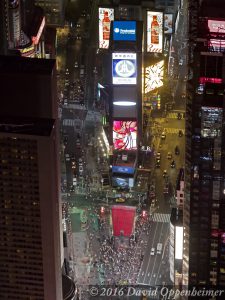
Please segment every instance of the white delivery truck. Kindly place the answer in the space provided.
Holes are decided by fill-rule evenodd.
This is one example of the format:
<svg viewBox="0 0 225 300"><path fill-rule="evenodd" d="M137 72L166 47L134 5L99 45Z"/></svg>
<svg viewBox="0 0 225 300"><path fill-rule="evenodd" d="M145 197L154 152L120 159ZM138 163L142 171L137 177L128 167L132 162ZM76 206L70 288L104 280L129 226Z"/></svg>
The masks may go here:
<svg viewBox="0 0 225 300"><path fill-rule="evenodd" d="M158 243L157 246L157 254L161 254L162 252L162 243Z"/></svg>

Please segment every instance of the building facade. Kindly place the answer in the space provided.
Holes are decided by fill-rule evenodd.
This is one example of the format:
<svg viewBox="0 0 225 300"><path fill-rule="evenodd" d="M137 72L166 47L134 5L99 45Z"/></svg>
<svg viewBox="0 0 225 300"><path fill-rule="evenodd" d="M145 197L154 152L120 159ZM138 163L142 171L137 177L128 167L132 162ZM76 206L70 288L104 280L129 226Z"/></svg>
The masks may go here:
<svg viewBox="0 0 225 300"><path fill-rule="evenodd" d="M47 25L54 26L54 27L63 26L63 22L64 22L63 18L64 14L64 0L35 0L35 5L42 7L44 9L47 20Z"/></svg>
<svg viewBox="0 0 225 300"><path fill-rule="evenodd" d="M1 97L0 130L0 203L1 207L0 212L1 227L0 236L1 265L0 272L0 278L1 282L0 293L2 299L19 300L31 299L40 300L46 299L51 300L62 300L62 270L63 258L61 234L62 230L61 209L59 193L59 136L55 90L55 62L51 60L43 60L23 58L14 56L0 56L0 87L2 92ZM9 93L9 86L13 82L13 88Z"/></svg>
<svg viewBox="0 0 225 300"><path fill-rule="evenodd" d="M223 9L223 1L189 1L189 69L187 89L186 128L186 155L185 178L184 223L183 285L225 285L225 225L224 160L224 129L224 94L225 82L224 35L225 15Z"/></svg>

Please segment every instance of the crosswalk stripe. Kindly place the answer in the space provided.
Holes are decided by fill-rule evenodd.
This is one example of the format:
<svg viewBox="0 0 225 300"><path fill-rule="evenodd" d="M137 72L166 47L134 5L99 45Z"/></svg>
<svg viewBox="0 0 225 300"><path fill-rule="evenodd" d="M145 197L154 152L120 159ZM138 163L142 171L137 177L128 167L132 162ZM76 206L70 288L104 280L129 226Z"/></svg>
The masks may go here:
<svg viewBox="0 0 225 300"><path fill-rule="evenodd" d="M177 113L173 112L171 112L167 114L167 118L173 119L177 119Z"/></svg>
<svg viewBox="0 0 225 300"><path fill-rule="evenodd" d="M153 215L153 221L158 222L162 222L166 223L170 222L170 214L156 213Z"/></svg>
<svg viewBox="0 0 225 300"><path fill-rule="evenodd" d="M183 130L176 128L164 128L164 131L167 133L174 134L178 134L180 130L183 132L184 135L185 131L183 128Z"/></svg>
<svg viewBox="0 0 225 300"><path fill-rule="evenodd" d="M75 120L71 119L64 119L63 121L63 125L66 126L75 126Z"/></svg>

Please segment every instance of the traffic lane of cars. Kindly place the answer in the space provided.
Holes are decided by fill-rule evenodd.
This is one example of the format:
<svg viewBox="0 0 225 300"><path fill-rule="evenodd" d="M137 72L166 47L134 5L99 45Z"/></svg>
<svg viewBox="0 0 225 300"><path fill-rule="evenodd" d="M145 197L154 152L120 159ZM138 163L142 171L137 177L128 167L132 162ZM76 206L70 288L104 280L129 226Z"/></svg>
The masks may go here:
<svg viewBox="0 0 225 300"><path fill-rule="evenodd" d="M148 278L150 274L149 265L151 268L151 259L153 262L153 256L151 255L150 254L151 249L156 247L153 246L157 243L157 229L160 223L155 223L151 222L151 225L149 237L147 245L145 255L144 253L144 258L142 262L138 278L137 282L140 283L145 283L145 279L146 277Z"/></svg>
<svg viewBox="0 0 225 300"><path fill-rule="evenodd" d="M158 273L159 269L159 265L162 259L162 252L158 251L158 254L157 251L157 246L160 242L163 246L165 237L164 238L165 232L165 227L163 222L154 222L152 223L157 223L155 229L156 238L153 240L151 251L150 253L148 265L144 279L144 283L150 285L154 285L156 280L158 279L157 276L162 275ZM153 248L154 250L153 252L152 250ZM168 223L167 226L168 228Z"/></svg>
<svg viewBox="0 0 225 300"><path fill-rule="evenodd" d="M162 282L166 280L167 276L169 278L168 274L165 274L165 267L168 271L168 250L166 246L167 238L169 234L169 223L165 223L153 222L150 233L145 255L142 263L138 278L137 283L142 284L149 285L153 286L157 284L162 284ZM157 251L157 247L160 243L162 247L162 251ZM153 235L153 240L152 238Z"/></svg>

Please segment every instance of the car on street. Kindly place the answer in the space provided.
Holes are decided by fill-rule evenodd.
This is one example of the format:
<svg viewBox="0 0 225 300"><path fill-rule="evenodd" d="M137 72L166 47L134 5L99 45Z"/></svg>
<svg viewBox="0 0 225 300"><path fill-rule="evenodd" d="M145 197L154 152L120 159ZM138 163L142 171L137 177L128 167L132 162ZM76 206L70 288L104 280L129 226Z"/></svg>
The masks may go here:
<svg viewBox="0 0 225 300"><path fill-rule="evenodd" d="M77 186L77 178L75 176L73 179L73 186Z"/></svg>
<svg viewBox="0 0 225 300"><path fill-rule="evenodd" d="M164 170L163 172L163 176L164 178L168 176L167 170Z"/></svg>
<svg viewBox="0 0 225 300"><path fill-rule="evenodd" d="M155 166L156 168L160 168L160 160L157 160Z"/></svg>
<svg viewBox="0 0 225 300"><path fill-rule="evenodd" d="M179 111L179 113L177 113L177 119L180 120L182 119L182 115Z"/></svg>
<svg viewBox="0 0 225 300"><path fill-rule="evenodd" d="M178 133L179 137L182 137L183 135L183 131L181 130L180 129Z"/></svg>
<svg viewBox="0 0 225 300"><path fill-rule="evenodd" d="M175 168L176 165L174 159L171 163L171 168Z"/></svg>
<svg viewBox="0 0 225 300"><path fill-rule="evenodd" d="M81 146L80 141L78 138L76 142L76 147L79 148Z"/></svg>
<svg viewBox="0 0 225 300"><path fill-rule="evenodd" d="M150 256L151 254L151 256L155 255L155 248L151 248Z"/></svg>
<svg viewBox="0 0 225 300"><path fill-rule="evenodd" d="M162 132L161 137L162 140L163 138L163 141L166 137L166 133L164 132Z"/></svg>
<svg viewBox="0 0 225 300"><path fill-rule="evenodd" d="M116 201L118 203L124 203L125 201L125 199L120 197L121 198L117 198Z"/></svg>
<svg viewBox="0 0 225 300"><path fill-rule="evenodd" d="M167 157L167 159L172 159L172 152L168 152Z"/></svg>
<svg viewBox="0 0 225 300"><path fill-rule="evenodd" d="M163 247L162 243L158 243L157 246L157 254L161 254L162 250L162 245Z"/></svg>
<svg viewBox="0 0 225 300"><path fill-rule="evenodd" d="M156 156L156 160L160 160L161 158L161 152L157 152Z"/></svg>
<svg viewBox="0 0 225 300"><path fill-rule="evenodd" d="M76 60L74 66L76 68L78 68L78 62Z"/></svg>
<svg viewBox="0 0 225 300"><path fill-rule="evenodd" d="M83 170L84 172L83 167L82 165L81 165L79 165L79 173L82 174L83 174Z"/></svg>
<svg viewBox="0 0 225 300"><path fill-rule="evenodd" d="M179 155L180 153L179 147L177 145L175 148L175 155Z"/></svg>
<svg viewBox="0 0 225 300"><path fill-rule="evenodd" d="M67 162L70 161L70 155L69 154L65 154L65 159Z"/></svg>
<svg viewBox="0 0 225 300"><path fill-rule="evenodd" d="M169 192L169 185L167 182L164 187L163 192L164 194L168 194Z"/></svg>
<svg viewBox="0 0 225 300"><path fill-rule="evenodd" d="M74 160L72 160L72 169L75 169L76 168L76 164Z"/></svg>

